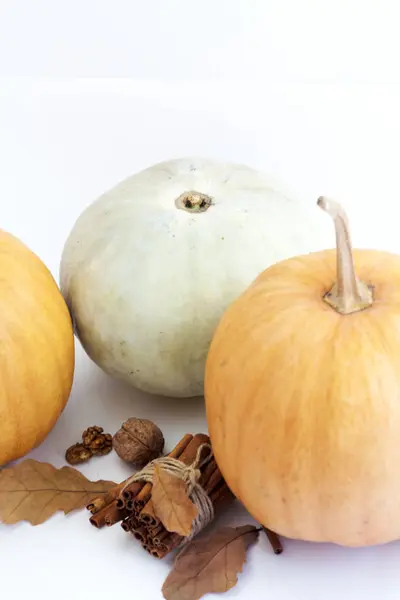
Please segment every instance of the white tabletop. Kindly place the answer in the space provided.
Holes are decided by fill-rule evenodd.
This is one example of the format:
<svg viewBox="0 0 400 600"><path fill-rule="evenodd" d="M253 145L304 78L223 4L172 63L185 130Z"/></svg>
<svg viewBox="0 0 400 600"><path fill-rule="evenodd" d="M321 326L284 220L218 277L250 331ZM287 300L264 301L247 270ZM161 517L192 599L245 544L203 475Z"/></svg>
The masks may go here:
<svg viewBox="0 0 400 600"><path fill-rule="evenodd" d="M245 162L280 177L303 196L315 199L325 193L345 203L351 218L354 244L400 251L396 214L400 193L398 144L400 137L400 90L395 87L328 86L293 83L267 87L253 83L249 89L234 84L215 82L200 87L193 83L149 83L112 80L5 80L0 81L0 187L1 227L17 235L43 259L57 278L60 255L66 236L83 207L127 175L158 161L176 156L201 155ZM1 588L10 598L35 600L131 597L152 600L161 598L160 589L172 563L172 556L160 562L144 553L118 526L100 532L89 525L87 512L83 511L65 517L60 513L36 528L24 523L13 526L0 525ZM284 540L285 552L280 556L273 555L264 537L250 550L247 563L235 589L220 597L267 600L353 600L398 599L400 587L400 543L365 549L345 549L329 545L316 545ZM207 431L203 402L149 398L106 376L90 361L77 344L77 364L73 392L66 409L48 438L31 456L58 466L64 465L64 450L78 439L86 425L98 424L113 433L127 417L140 416L152 419L163 429L169 449L186 432ZM114 453L80 466L83 473L92 479L104 478L120 481L130 472ZM244 509L236 505L219 522L236 525L254 523Z"/></svg>

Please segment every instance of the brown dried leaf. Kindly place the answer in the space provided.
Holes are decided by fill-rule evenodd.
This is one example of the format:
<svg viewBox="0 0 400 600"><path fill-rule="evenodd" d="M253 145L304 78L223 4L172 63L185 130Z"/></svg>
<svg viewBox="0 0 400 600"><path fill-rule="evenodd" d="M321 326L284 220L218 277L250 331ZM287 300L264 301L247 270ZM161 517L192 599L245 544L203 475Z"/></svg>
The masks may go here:
<svg viewBox="0 0 400 600"><path fill-rule="evenodd" d="M186 537L190 534L193 522L199 511L187 495L186 484L182 480L168 473L161 467L156 464L154 472L152 494L153 509L155 514L169 532L174 532Z"/></svg>
<svg viewBox="0 0 400 600"><path fill-rule="evenodd" d="M20 521L27 521L34 525L42 524L56 512L60 510L67 514L76 509L84 507L94 499L106 493L111 487L115 486L114 482L101 480L94 482L89 481L84 475L75 469L67 466L57 469L50 464L27 459L10 468L0 470L0 521L7 524L14 524Z"/></svg>
<svg viewBox="0 0 400 600"><path fill-rule="evenodd" d="M228 591L237 584L237 574L241 571L246 558L246 549L258 539L259 531L253 526L247 525L235 528L224 527L210 534L202 536L189 543L177 556L174 567L165 581L162 590L165 600L198 600L207 593L219 593Z"/></svg>

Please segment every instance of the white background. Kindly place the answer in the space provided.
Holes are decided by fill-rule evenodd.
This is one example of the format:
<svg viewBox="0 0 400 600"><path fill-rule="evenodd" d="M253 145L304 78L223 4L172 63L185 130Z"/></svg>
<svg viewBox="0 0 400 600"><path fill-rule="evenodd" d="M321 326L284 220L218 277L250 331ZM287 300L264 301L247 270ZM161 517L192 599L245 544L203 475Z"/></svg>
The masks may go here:
<svg viewBox="0 0 400 600"><path fill-rule="evenodd" d="M351 220L354 244L400 251L397 212L399 200L400 90L398 23L395 2L264 1L209 0L86 1L0 0L0 226L14 233L42 257L57 278L62 245L77 216L88 203L124 177L159 160L186 155L200 155L242 161L273 174L313 203L320 194L328 194L345 203ZM173 558L159 562L146 555L119 527L98 531L89 526L85 511L67 517L57 515L42 526L0 526L0 565L2 593L13 599L70 599L127 597L156 600ZM285 600L347 600L398 599L400 591L400 542L376 548L354 550L284 540L285 553L275 557L264 538L251 551L237 587L222 597ZM130 415L154 419L164 431L168 450L185 433L207 430L202 401L171 401L145 397L102 374L79 349L73 393L68 406L46 441L31 456L62 466L65 448L76 441L85 427L96 422L112 433ZM113 453L81 466L87 477L123 480L129 471ZM252 522L245 510L237 506L222 521L238 525Z"/></svg>

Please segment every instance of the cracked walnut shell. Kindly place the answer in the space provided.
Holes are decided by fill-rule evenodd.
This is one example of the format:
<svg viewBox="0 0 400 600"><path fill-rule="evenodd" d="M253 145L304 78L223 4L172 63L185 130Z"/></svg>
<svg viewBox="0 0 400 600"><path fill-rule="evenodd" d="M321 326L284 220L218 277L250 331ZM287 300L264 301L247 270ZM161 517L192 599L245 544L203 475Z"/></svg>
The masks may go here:
<svg viewBox="0 0 400 600"><path fill-rule="evenodd" d="M113 438L113 445L114 449L120 458L130 463L139 468L144 466L154 459L160 456L164 447L164 437L159 427L149 420L136 418L130 418L122 424L121 428L116 433Z"/></svg>

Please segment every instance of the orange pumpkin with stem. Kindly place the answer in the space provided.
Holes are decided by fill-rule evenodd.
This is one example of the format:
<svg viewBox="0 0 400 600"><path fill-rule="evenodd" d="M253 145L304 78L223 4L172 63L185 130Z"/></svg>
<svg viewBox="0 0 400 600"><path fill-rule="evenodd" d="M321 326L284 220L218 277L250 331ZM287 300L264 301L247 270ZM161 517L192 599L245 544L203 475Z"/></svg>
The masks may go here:
<svg viewBox="0 0 400 600"><path fill-rule="evenodd" d="M352 250L346 216L340 205L321 197L317 204L334 219L337 248L297 257L275 264L262 273L255 281L226 311L214 335L206 364L205 391L208 424L216 459L231 489L259 523L284 536L316 542L332 542L350 547L384 543L400 538L400 256L375 250Z"/></svg>

